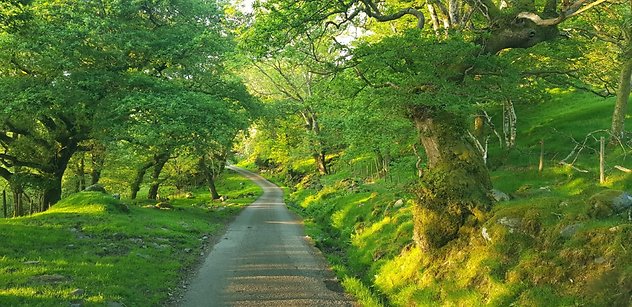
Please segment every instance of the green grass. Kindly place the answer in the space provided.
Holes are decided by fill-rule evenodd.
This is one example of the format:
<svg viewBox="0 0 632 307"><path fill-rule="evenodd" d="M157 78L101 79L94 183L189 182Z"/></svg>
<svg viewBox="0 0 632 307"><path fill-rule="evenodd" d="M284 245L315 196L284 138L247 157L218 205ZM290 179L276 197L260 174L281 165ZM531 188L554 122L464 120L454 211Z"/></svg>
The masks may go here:
<svg viewBox="0 0 632 307"><path fill-rule="evenodd" d="M486 223L476 228L465 226L459 239L432 253L424 253L412 244L412 210L415 200L410 190L412 179L410 166L414 164L415 157L403 157L391 170L389 177L370 178L354 165L338 165L334 174L317 178L307 176L293 186L293 193L287 195L293 209L305 218L307 232L326 255L346 290L366 306L483 306L574 306L629 305L632 295L632 228L626 213L597 219L590 214L591 207L586 200L605 189L632 190L632 176L613 169L616 164L631 167L629 159L619 147L609 147L606 156L606 183L599 185L597 155L592 151L598 143L592 137L574 165L589 172L583 173L558 164L575 146L573 139L581 141L592 131L609 128L613 101L573 92L560 92L550 101L532 105L517 105L518 125L517 147L508 152L490 143L490 161L494 186L512 196L512 200L496 204L488 216ZM539 175L537 168L540 151L539 140L545 143L545 170ZM562 236L561 231L576 224L578 231L569 237ZM501 223L513 219L520 220L519 226L511 229ZM405 199L404 205L395 209L392 205L399 199ZM492 240L483 239L482 226ZM358 157L359 164L367 157Z"/></svg>
<svg viewBox="0 0 632 307"><path fill-rule="evenodd" d="M57 306L80 302L87 306L101 306L110 302L117 302L129 306L144 306L159 305L173 294L187 267L191 266L200 256L203 246L210 236L222 229L223 225L245 205L253 201L262 191L248 180L232 172L226 172L218 182L218 190L229 199L224 203L210 201L207 190L195 191L193 199L173 198L170 202L174 208L170 210L142 208L147 202L131 203L127 201L118 201L108 195L95 192L81 192L67 197L46 212L27 217L0 220L0 306L28 305L33 306Z"/></svg>

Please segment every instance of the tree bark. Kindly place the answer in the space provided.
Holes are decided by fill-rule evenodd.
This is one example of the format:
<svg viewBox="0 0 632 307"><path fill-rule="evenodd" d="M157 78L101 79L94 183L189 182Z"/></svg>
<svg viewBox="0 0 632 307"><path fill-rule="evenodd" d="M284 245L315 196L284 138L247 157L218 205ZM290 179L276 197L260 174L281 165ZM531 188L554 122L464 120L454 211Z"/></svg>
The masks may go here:
<svg viewBox="0 0 632 307"><path fill-rule="evenodd" d="M101 175L105 162L105 146L98 143L93 146L91 153L91 173L90 171L91 179L91 184L93 185L98 183L101 177Z"/></svg>
<svg viewBox="0 0 632 307"><path fill-rule="evenodd" d="M22 212L21 205L21 201L22 189L20 188L13 188L13 198L14 206L13 217L17 217L21 216L21 210Z"/></svg>
<svg viewBox="0 0 632 307"><path fill-rule="evenodd" d="M217 190L214 179L212 175L206 175L206 178L208 187L211 197L213 200L221 198Z"/></svg>
<svg viewBox="0 0 632 307"><path fill-rule="evenodd" d="M429 107L417 106L411 108L410 114L418 133L420 141L423 145L427 156L428 170L423 173L422 178L423 185L416 191L418 200L414 213L414 239L418 246L424 250L430 250L442 247L457 237L462 228L467 225L473 226L484 221L484 216L491 206L490 190L492 186L489 174L480 153L466 138L466 129L457 116L443 110L434 110Z"/></svg>
<svg viewBox="0 0 632 307"><path fill-rule="evenodd" d="M313 157L317 166L318 171L321 175L328 174L329 172L326 161L326 155L324 151L322 151L319 153L314 155Z"/></svg>
<svg viewBox="0 0 632 307"><path fill-rule="evenodd" d="M616 143L624 137L625 127L624 128L626 113L627 115L627 105L630 97L632 78L632 59L629 59L623 63L620 75L616 101L612 118L611 135L611 143Z"/></svg>
<svg viewBox="0 0 632 307"><path fill-rule="evenodd" d="M140 186L148 169L152 167L154 164L153 160L148 162L147 162L140 167L136 172L134 179L131 184L130 187L130 198L133 200L137 198L138 191L140 190Z"/></svg>
<svg viewBox="0 0 632 307"><path fill-rule="evenodd" d="M209 168L206 162L206 159L203 155L200 159L199 166L204 175L210 194L210 195L213 200L221 198L216 188L215 181L214 182L215 176L215 175Z"/></svg>
<svg viewBox="0 0 632 307"><path fill-rule="evenodd" d="M65 140L65 142L60 142L62 148L59 153L54 156L53 160L48 163L53 167L52 178L48 186L44 189L43 204L43 211L48 210L53 205L61 199L62 193L62 182L63 176L68 166L70 160L77 150L78 148L78 142L71 138Z"/></svg>
<svg viewBox="0 0 632 307"><path fill-rule="evenodd" d="M86 183L85 170L85 154L82 153L78 172L79 179L78 181L77 192L84 190L86 186L85 183Z"/></svg>
<svg viewBox="0 0 632 307"><path fill-rule="evenodd" d="M6 190L3 190L2 196L3 208L3 217L6 218L8 217L7 203Z"/></svg>
<svg viewBox="0 0 632 307"><path fill-rule="evenodd" d="M154 162L153 169L151 177L151 181L148 194L148 199L155 200L157 199L160 183L161 185L160 176L162 170L169 159L169 153L163 153L154 157Z"/></svg>
<svg viewBox="0 0 632 307"><path fill-rule="evenodd" d="M309 109L301 113L305 122L305 126L308 134L312 134L313 139L311 141L311 149L313 153L312 156L314 159L317 169L321 175L325 175L329 173L326 161L326 152L323 143L321 139L321 131L318 120L317 115L313 111Z"/></svg>

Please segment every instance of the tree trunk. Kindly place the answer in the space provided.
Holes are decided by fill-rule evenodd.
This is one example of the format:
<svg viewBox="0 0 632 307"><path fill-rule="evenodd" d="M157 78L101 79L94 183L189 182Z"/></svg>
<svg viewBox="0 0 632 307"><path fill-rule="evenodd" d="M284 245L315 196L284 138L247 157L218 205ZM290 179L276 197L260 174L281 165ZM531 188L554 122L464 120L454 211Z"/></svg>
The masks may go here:
<svg viewBox="0 0 632 307"><path fill-rule="evenodd" d="M22 192L21 188L13 188L13 198L14 206L13 217L17 217L21 216L21 196Z"/></svg>
<svg viewBox="0 0 632 307"><path fill-rule="evenodd" d="M160 175L163 168L169 159L169 153L163 153L154 157L154 162L150 186L148 194L148 199L155 200L157 199L160 183Z"/></svg>
<svg viewBox="0 0 632 307"><path fill-rule="evenodd" d="M85 183L86 183L85 170L85 155L86 154L82 153L80 161L78 176L79 176L78 185L78 192L84 190L86 186Z"/></svg>
<svg viewBox="0 0 632 307"><path fill-rule="evenodd" d="M213 200L221 198L216 188L214 178L215 180L215 175L213 171L210 170L206 162L206 158L202 155L199 162L199 166L201 170L204 175L210 194L210 195Z"/></svg>
<svg viewBox="0 0 632 307"><path fill-rule="evenodd" d="M516 124L517 119L514 106L512 100L506 100L503 104L503 130L505 141L505 147L508 149L515 147L517 129Z"/></svg>
<svg viewBox="0 0 632 307"><path fill-rule="evenodd" d="M43 211L47 210L53 205L61 199L62 193L62 181L63 173L60 175L55 175L55 178L52 179L49 186L44 189Z"/></svg>
<svg viewBox="0 0 632 307"><path fill-rule="evenodd" d="M326 155L324 151L317 154L313 155L318 170L321 175L329 174L329 170L327 166L326 159Z"/></svg>
<svg viewBox="0 0 632 307"><path fill-rule="evenodd" d="M611 143L616 143L624 137L624 125L627 112L627 106L631 91L632 75L632 60L628 59L622 66L617 93L617 96L615 106L612 118L611 135Z"/></svg>
<svg viewBox="0 0 632 307"><path fill-rule="evenodd" d="M7 203L6 190L3 190L2 196L3 208L3 217L6 218L8 217Z"/></svg>
<svg viewBox="0 0 632 307"><path fill-rule="evenodd" d="M213 176L209 174L207 174L206 177L207 182L209 191L212 199L214 200L220 198L220 196L216 188Z"/></svg>
<svg viewBox="0 0 632 307"><path fill-rule="evenodd" d="M153 166L154 163L152 159L152 161L147 162L140 167L136 172L134 179L131 183L130 186L130 197L132 200L136 199L138 191L140 190L140 186L148 169Z"/></svg>
<svg viewBox="0 0 632 307"><path fill-rule="evenodd" d="M70 160L77 150L78 142L72 139L67 139L66 142L60 142L63 146L61 151L55 156L53 161L48 163L55 168L52 174L52 179L49 183L48 187L44 188L43 211L48 210L53 205L61 199L62 193L62 182L63 176L68 166Z"/></svg>
<svg viewBox="0 0 632 307"><path fill-rule="evenodd" d="M101 177L101 175L105 162L105 146L98 143L93 146L91 153L91 173L90 171L91 179L91 184L93 185L98 183Z"/></svg>
<svg viewBox="0 0 632 307"><path fill-rule="evenodd" d="M478 150L473 147L466 137L466 129L456 116L443 110L436 110L420 106L411 108L411 116L419 135L420 140L424 147L428 161L428 170L423 173L422 179L423 185L416 191L418 200L414 213L414 239L418 246L424 250L430 250L442 247L457 237L463 226L473 226L483 221L485 213L491 208L490 190L492 186L488 171Z"/></svg>
<svg viewBox="0 0 632 307"><path fill-rule="evenodd" d="M326 161L326 152L324 148L324 145L321 139L321 132L319 124L317 115L311 110L307 109L307 110L301 113L306 125L305 125L308 135L311 134L312 140L310 141L311 145L312 156L314 159L317 169L321 175L325 175L329 173Z"/></svg>

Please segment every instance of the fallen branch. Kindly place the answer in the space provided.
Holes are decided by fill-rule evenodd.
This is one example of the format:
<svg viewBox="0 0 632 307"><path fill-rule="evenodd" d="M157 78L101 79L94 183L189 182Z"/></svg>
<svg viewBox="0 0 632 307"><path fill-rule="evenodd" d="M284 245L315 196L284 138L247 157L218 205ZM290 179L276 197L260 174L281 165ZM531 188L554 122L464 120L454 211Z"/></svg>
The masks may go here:
<svg viewBox="0 0 632 307"><path fill-rule="evenodd" d="M632 170L619 165L616 165L613 167L623 172L628 173L632 173Z"/></svg>
<svg viewBox="0 0 632 307"><path fill-rule="evenodd" d="M580 169L573 165L563 161L560 161L559 164L565 166L567 166L579 172L583 173L587 173L590 171L586 170Z"/></svg>

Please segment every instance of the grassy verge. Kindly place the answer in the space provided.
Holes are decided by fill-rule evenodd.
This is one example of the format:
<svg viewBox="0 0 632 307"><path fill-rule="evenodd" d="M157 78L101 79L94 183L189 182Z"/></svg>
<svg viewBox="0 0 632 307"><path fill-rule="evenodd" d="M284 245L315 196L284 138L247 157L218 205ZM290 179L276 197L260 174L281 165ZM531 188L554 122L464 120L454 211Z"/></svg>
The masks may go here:
<svg viewBox="0 0 632 307"><path fill-rule="evenodd" d="M52 207L49 211L28 217L0 220L0 306L26 305L35 306L54 306L74 304L92 305L117 304L128 306L147 306L158 305L170 297L186 269L194 264L208 238L217 231L245 205L251 202L263 192L248 180L228 170L218 182L218 191L229 198L225 203L211 202L205 190L194 191L192 198L173 198L170 202L173 208L163 209L143 208L146 202L132 203L116 200L109 195L96 192L84 192L71 195Z"/></svg>
<svg viewBox="0 0 632 307"><path fill-rule="evenodd" d="M616 214L601 214L590 201L591 197L606 190L632 191L632 176L612 168L618 164L630 166L625 151L620 146L608 149L606 156L606 183L598 184L597 140L589 137L586 147L574 161L577 168L589 171L585 173L557 163L571 152L577 141L581 143L589 132L608 128L612 101L570 93L561 93L544 107L537 105L519 106L518 147L510 151L494 149L490 152L491 173L495 187L511 195L511 200L497 203L489 214L486 223L477 227L463 227L461 237L440 250L427 254L415 247L411 239L413 231L412 212L416 200L409 192L413 187L410 182L395 184L388 177L367 178L354 172L352 167L340 166L334 174L318 178L308 175L295 185L287 203L305 218L306 230L331 263L346 290L354 295L363 306L480 306L484 305L501 306L629 306L632 301L632 224L627 211ZM545 141L545 169L538 174L540 139ZM390 177L408 178L409 170L392 168Z"/></svg>

